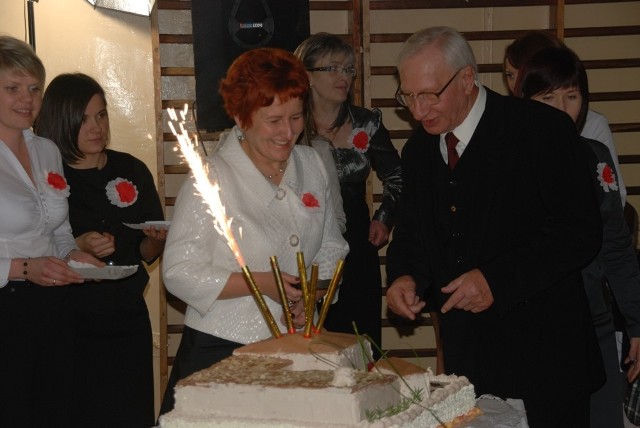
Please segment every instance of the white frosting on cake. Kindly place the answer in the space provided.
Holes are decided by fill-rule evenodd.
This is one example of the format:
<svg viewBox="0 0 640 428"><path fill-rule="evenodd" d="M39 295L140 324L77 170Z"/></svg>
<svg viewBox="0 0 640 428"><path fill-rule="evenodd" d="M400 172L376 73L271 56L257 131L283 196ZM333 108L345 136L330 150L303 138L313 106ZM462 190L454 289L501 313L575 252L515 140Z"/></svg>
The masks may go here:
<svg viewBox="0 0 640 428"><path fill-rule="evenodd" d="M233 355L271 356L292 361L291 370L299 371L308 370L327 370L342 367L350 367L365 370L372 354L370 343L363 339L358 340L356 336L348 334L323 331L321 334L314 334L309 338L305 338L302 333L288 334L276 339L269 339L244 346L235 350Z"/></svg>
<svg viewBox="0 0 640 428"><path fill-rule="evenodd" d="M335 333L329 333L325 338L320 337L313 345L316 349L306 354L299 349L301 341L293 335L288 340L274 339L240 348L233 356L179 382L175 393L176 403L174 411L160 417L160 428L249 427L303 427L434 428L474 409L475 395L473 387L465 377L437 375L402 360L393 358L380 363L370 372L354 369L354 361L362 361L362 347L354 336L338 334L343 342L337 346ZM324 349L331 338L331 352ZM295 367L319 367L323 369L299 369ZM353 360L342 353L347 348ZM341 360L341 367L335 366ZM285 355L293 358L282 359ZM311 339L305 339L309 345Z"/></svg>
<svg viewBox="0 0 640 428"><path fill-rule="evenodd" d="M343 367L335 369L331 385L337 387L350 387L356 385L356 380L354 374L354 369Z"/></svg>

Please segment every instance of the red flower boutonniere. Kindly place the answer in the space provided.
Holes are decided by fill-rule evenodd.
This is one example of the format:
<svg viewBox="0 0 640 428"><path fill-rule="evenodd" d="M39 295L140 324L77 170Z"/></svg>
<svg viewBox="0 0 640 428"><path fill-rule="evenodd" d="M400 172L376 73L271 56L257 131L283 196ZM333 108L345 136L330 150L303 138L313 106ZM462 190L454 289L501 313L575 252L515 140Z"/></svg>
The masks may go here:
<svg viewBox="0 0 640 428"><path fill-rule="evenodd" d="M309 208L316 208L320 207L319 202L315 196L311 193L307 192L302 195L302 201L305 206Z"/></svg>
<svg viewBox="0 0 640 428"><path fill-rule="evenodd" d="M136 202L138 195L137 187L131 181L121 178L117 178L110 181L106 186L106 194L111 203L121 208L130 206Z"/></svg>
<svg viewBox="0 0 640 428"><path fill-rule="evenodd" d="M370 143L370 137L366 130L362 128L354 128L351 133L347 140L349 144L353 146L355 150L359 152L364 153L368 150Z"/></svg>
<svg viewBox="0 0 640 428"><path fill-rule="evenodd" d="M597 177L600 184L605 192L613 191L617 191L619 188L617 184L615 174L613 169L605 162L602 162L597 164Z"/></svg>
<svg viewBox="0 0 640 428"><path fill-rule="evenodd" d="M45 171L46 184L57 193L64 197L68 197L70 194L70 187L67 182L65 178L60 174L56 172L50 171Z"/></svg>

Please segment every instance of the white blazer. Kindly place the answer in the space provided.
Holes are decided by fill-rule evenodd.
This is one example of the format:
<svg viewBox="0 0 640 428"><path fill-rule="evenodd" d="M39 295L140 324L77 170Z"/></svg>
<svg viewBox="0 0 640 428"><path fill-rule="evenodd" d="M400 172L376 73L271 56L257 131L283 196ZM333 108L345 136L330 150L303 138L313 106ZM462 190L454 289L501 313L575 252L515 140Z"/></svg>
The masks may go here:
<svg viewBox="0 0 640 428"><path fill-rule="evenodd" d="M331 279L338 260L347 256L348 245L342 236L336 220L328 174L317 152L310 147L297 145L293 150L279 186L275 185L262 175L242 149L234 131L230 132L218 145L215 151L208 159L210 181L217 181L221 189L220 197L225 207L227 217L232 219L231 227L247 266L253 272L271 271L270 256L276 256L282 272L298 275L296 253L303 252L308 271L312 263L319 263L319 279ZM163 266L164 283L169 291L188 304L184 323L194 329L232 341L245 344L269 338L271 333L252 296L221 300L217 299L231 273L242 270L223 237L214 229L212 216L194 186L194 181L191 176L184 184L177 198L171 227L164 251ZM265 295L265 300L282 332L286 332L286 326L281 323L282 310L280 305ZM310 206L302 200L316 200L318 206Z"/></svg>

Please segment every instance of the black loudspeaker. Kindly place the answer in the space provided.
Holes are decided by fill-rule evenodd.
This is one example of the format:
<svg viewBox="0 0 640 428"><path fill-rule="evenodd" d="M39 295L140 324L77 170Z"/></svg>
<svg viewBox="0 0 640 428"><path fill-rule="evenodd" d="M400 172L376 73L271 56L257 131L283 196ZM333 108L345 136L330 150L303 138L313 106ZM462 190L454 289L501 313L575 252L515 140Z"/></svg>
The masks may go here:
<svg viewBox="0 0 640 428"><path fill-rule="evenodd" d="M211 132L219 131L233 126L233 120L226 115L218 89L220 80L224 77L230 64L243 52L260 47L278 47L292 52L310 33L308 0L192 0L192 17L194 60L196 83L196 103L197 125L199 129Z"/></svg>

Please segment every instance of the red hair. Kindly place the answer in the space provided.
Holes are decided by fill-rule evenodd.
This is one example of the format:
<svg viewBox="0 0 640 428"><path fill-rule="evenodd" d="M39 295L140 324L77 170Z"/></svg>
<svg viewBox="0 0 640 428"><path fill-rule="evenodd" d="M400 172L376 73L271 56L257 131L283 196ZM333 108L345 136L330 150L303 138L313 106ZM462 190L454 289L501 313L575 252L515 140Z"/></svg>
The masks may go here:
<svg viewBox="0 0 640 428"><path fill-rule="evenodd" d="M242 53L230 66L225 77L220 83L219 91L222 97L227 114L232 118L237 117L244 128L249 128L252 124L252 116L258 109L272 104L276 96L283 102L297 98L301 99L304 106L307 100L309 87L308 76L303 64L290 52L276 48L259 48Z"/></svg>

